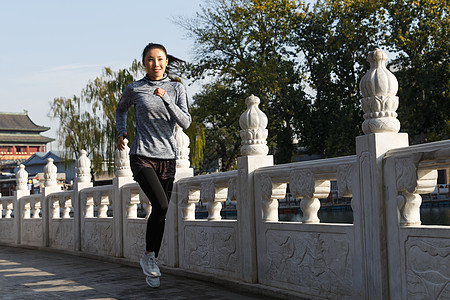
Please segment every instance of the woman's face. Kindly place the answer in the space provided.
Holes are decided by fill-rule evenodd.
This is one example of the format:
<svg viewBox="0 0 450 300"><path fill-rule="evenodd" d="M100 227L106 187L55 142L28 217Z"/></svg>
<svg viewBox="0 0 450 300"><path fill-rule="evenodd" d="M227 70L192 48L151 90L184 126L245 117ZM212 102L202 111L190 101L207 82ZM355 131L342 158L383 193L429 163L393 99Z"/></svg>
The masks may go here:
<svg viewBox="0 0 450 300"><path fill-rule="evenodd" d="M151 80L159 80L163 78L166 67L168 63L168 60L164 51L160 49L156 48L149 50L143 60L143 64L146 70L148 75Z"/></svg>

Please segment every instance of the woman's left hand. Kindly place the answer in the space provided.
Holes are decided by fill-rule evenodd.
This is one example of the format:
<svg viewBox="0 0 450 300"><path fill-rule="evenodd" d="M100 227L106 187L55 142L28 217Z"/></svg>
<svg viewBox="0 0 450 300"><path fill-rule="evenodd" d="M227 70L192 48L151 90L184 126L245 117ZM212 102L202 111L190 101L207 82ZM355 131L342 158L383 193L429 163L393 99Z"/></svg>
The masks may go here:
<svg viewBox="0 0 450 300"><path fill-rule="evenodd" d="M161 97L164 96L165 92L166 91L160 88L156 88L154 92L154 95Z"/></svg>

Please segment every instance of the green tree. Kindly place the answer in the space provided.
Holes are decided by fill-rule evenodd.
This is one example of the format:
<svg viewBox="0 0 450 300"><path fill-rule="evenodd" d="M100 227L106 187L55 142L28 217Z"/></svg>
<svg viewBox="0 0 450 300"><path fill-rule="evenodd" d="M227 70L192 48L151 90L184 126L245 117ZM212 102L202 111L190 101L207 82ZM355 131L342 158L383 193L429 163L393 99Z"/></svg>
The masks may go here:
<svg viewBox="0 0 450 300"><path fill-rule="evenodd" d="M191 108L191 113L193 117L193 122L199 124L203 124L205 139L205 158L199 166L201 171L212 171L217 169L217 160L222 162L221 170L230 170L236 167L235 160L240 147L239 126L239 115L246 109L239 105L237 99L244 101L242 96L236 93L231 87L225 86L216 82L204 86L202 91L194 96L194 104Z"/></svg>
<svg viewBox="0 0 450 300"><path fill-rule="evenodd" d="M245 110L244 99L252 94L258 96L261 100L260 108L269 116L269 146L273 149L279 149L274 156L278 163L291 161L292 152L292 140L294 136L293 109L307 114L306 105L303 98L301 79L296 60L286 42L293 25L292 21L301 6L298 1L278 0L263 1L259 0L220 0L212 2L192 19L185 19L179 22L196 42L196 61L188 66L189 75L196 80L208 76L213 79L204 89L201 94L194 97L193 115L199 114L199 120L203 120L206 130L206 152L213 153L220 157L225 170L234 164L239 147L234 145L227 148L215 143L221 140L236 141L232 137L238 135L239 127L230 126L223 129L217 115L223 114L237 123L240 115ZM226 98L229 106L241 109L226 111L217 103L222 103ZM205 102L211 102L209 111L204 111ZM213 136L215 142L207 140ZM282 149L291 149L291 151L282 151ZM228 151L234 152L232 156Z"/></svg>
<svg viewBox="0 0 450 300"><path fill-rule="evenodd" d="M355 137L361 134L362 114L360 107L359 81L369 67L366 61L367 54L376 47L381 37L379 30L381 19L380 5L375 1L356 1L327 0L316 2L312 7L305 8L306 13L296 20L297 25L293 31L292 44L297 50L303 59L302 66L303 71L307 76L312 104L310 117L304 125L303 142L309 153L319 154L323 157L330 157L353 154L355 150Z"/></svg>
<svg viewBox="0 0 450 300"><path fill-rule="evenodd" d="M408 132L412 143L421 143L450 138L450 101L449 97L450 77L449 52L450 48L450 31L449 2L445 0L426 0L422 1L408 0L397 0L395 1L386 1L385 6L389 16L386 28L387 42L392 51L396 53L396 57L390 64L399 82L399 89L398 94L400 101L398 112L403 131Z"/></svg>

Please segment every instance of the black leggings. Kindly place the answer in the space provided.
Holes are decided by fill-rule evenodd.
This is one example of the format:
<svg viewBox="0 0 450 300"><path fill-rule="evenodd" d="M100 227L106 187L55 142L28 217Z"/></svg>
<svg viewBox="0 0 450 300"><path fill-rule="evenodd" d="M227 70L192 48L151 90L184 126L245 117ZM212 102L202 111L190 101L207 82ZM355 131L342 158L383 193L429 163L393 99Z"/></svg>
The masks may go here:
<svg viewBox="0 0 450 300"><path fill-rule="evenodd" d="M146 241L146 250L150 252L155 252L155 256L157 257L160 249L164 232L165 220L169 202L171 195L173 186L174 178L164 179L159 178L153 168L145 167L140 170L135 179L138 183L150 202L152 207L152 210L147 222Z"/></svg>

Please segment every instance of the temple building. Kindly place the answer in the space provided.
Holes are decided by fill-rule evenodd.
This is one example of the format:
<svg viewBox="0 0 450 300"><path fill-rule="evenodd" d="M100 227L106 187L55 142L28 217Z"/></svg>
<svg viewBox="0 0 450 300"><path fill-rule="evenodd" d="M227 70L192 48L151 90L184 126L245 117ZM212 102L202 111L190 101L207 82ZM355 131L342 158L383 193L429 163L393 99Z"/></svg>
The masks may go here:
<svg viewBox="0 0 450 300"><path fill-rule="evenodd" d="M51 128L37 125L32 121L26 112L22 113L0 113L0 166L4 167L10 165L16 166L19 163L27 159L37 152L47 152L47 143L54 141L54 139L40 135Z"/></svg>

